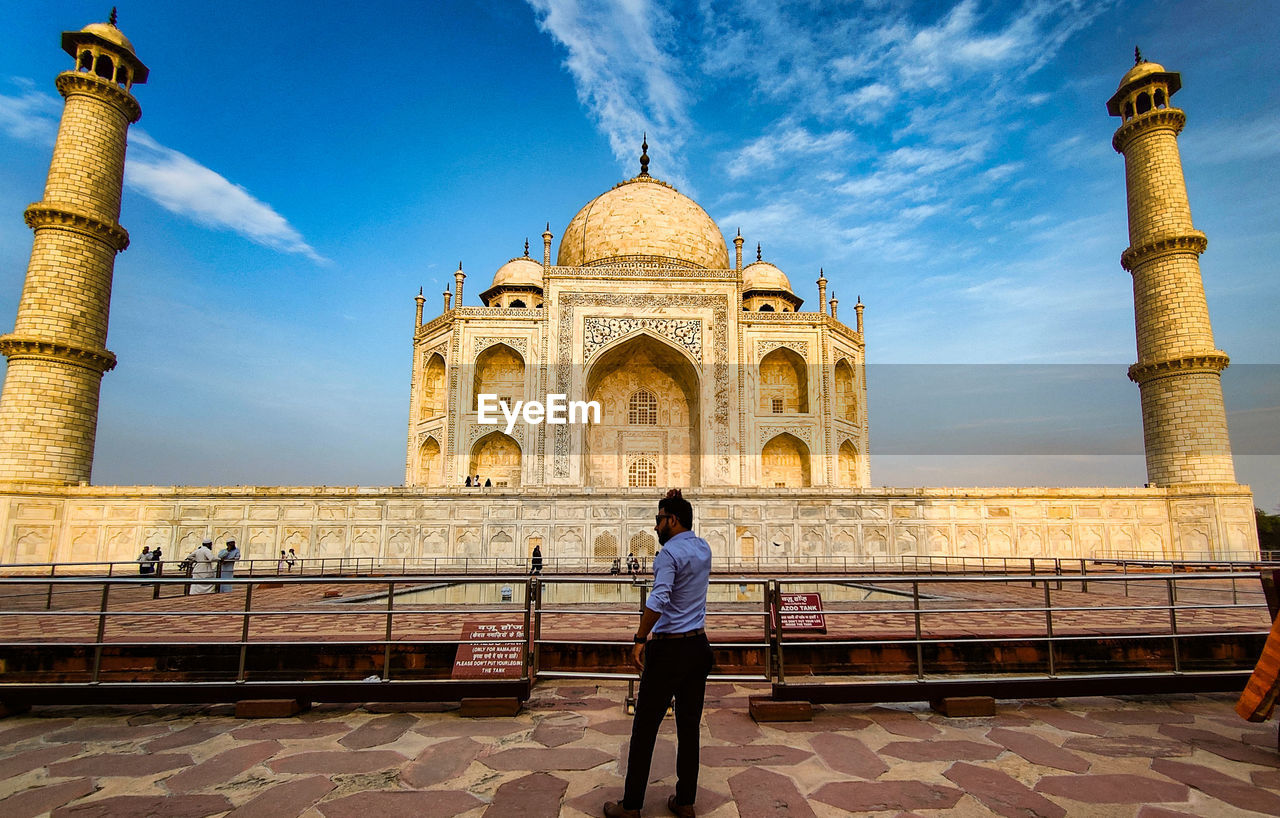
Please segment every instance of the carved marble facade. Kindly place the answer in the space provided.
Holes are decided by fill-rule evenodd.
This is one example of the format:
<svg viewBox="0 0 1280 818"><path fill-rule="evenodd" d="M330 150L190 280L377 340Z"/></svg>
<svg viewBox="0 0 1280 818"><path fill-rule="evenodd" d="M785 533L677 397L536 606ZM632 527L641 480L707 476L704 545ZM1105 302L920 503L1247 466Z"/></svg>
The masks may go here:
<svg viewBox="0 0 1280 818"><path fill-rule="evenodd" d="M824 304L807 313L783 271L763 260L742 266L740 237L732 260L719 227L691 200L644 172L589 202L567 227L555 264L551 263L553 234L545 232L542 264L527 252L503 265L481 297L485 307L463 306L463 271L456 273L456 297L438 317L419 323L415 331L406 468L408 486L461 486L469 475L499 487L621 488L630 486L852 488L870 485L861 310L856 329L839 322ZM600 419L587 424L537 425L518 420L513 427L479 424L478 394L495 394L513 408L516 401L545 400L548 393L600 404Z"/></svg>

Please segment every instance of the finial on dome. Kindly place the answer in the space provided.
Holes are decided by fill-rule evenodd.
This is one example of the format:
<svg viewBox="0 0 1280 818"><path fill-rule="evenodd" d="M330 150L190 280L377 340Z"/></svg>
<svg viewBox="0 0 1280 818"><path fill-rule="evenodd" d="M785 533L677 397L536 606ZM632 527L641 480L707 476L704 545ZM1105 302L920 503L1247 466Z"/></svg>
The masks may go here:
<svg viewBox="0 0 1280 818"><path fill-rule="evenodd" d="M419 297L423 295L423 289L420 285L419 293Z"/></svg>
<svg viewBox="0 0 1280 818"><path fill-rule="evenodd" d="M740 226L737 230L736 235L739 237L741 237L741 233Z"/></svg>
<svg viewBox="0 0 1280 818"><path fill-rule="evenodd" d="M757 245L757 262L762 261L762 250L759 242Z"/></svg>
<svg viewBox="0 0 1280 818"><path fill-rule="evenodd" d="M117 9L113 6L110 13L108 23L113 27L117 27Z"/></svg>
<svg viewBox="0 0 1280 818"><path fill-rule="evenodd" d="M860 305L862 304L860 296L860 293L857 297L857 304Z"/></svg>
<svg viewBox="0 0 1280 818"><path fill-rule="evenodd" d="M642 152L640 156L640 176L648 176L649 157L647 153L647 131L642 137Z"/></svg>
<svg viewBox="0 0 1280 818"><path fill-rule="evenodd" d="M820 268L820 272L819 277L821 279L825 279L825 275L824 270L821 266Z"/></svg>
<svg viewBox="0 0 1280 818"><path fill-rule="evenodd" d="M524 243L524 257L529 258L529 241L526 236Z"/></svg>
<svg viewBox="0 0 1280 818"><path fill-rule="evenodd" d="M1144 62L1139 47L1135 45L1134 53L1135 57L1135 66L1143 62Z"/></svg>

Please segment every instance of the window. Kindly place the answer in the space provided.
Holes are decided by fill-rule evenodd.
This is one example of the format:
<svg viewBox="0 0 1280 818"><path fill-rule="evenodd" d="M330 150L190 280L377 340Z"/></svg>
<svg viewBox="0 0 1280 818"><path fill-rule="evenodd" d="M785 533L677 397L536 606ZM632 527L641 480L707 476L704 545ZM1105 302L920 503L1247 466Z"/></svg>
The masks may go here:
<svg viewBox="0 0 1280 818"><path fill-rule="evenodd" d="M510 308L526 308L526 304L521 300L517 299L510 302Z"/></svg>
<svg viewBox="0 0 1280 818"><path fill-rule="evenodd" d="M775 414L780 414L784 411L782 398L773 398L771 401L771 411Z"/></svg>
<svg viewBox="0 0 1280 818"><path fill-rule="evenodd" d="M658 425L657 413L658 406L656 396L651 392L645 389L641 389L631 395L628 408L628 422L632 425Z"/></svg>
<svg viewBox="0 0 1280 818"><path fill-rule="evenodd" d="M758 312L774 312L773 306L769 304L765 304L760 306Z"/></svg>
<svg viewBox="0 0 1280 818"><path fill-rule="evenodd" d="M634 460L628 467L628 485L632 487L656 487L656 466L652 460L646 457L642 457Z"/></svg>
<svg viewBox="0 0 1280 818"><path fill-rule="evenodd" d="M787 486L788 485L784 482L775 482L775 487L779 488L783 488Z"/></svg>

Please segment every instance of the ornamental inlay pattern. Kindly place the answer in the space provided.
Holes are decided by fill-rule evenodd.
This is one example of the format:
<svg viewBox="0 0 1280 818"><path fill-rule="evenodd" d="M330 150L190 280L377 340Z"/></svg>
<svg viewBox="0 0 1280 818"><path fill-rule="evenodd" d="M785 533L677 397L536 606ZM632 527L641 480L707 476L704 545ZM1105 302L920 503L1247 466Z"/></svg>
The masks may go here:
<svg viewBox="0 0 1280 818"><path fill-rule="evenodd" d="M438 354L446 363L448 360L448 342L446 341L426 350L422 353L421 365L424 369L429 363L432 356Z"/></svg>
<svg viewBox="0 0 1280 818"><path fill-rule="evenodd" d="M614 340L642 329L649 330L685 348L700 365L703 361L702 338L702 321L697 319L619 318L586 317L584 325L583 360L587 361L602 347Z"/></svg>
<svg viewBox="0 0 1280 818"><path fill-rule="evenodd" d="M512 338L485 336L478 336L473 339L473 357L477 357L484 349L497 344L504 344L519 352L521 356L527 360L527 339L522 337Z"/></svg>
<svg viewBox="0 0 1280 818"><path fill-rule="evenodd" d="M714 295L673 295L585 293L565 293L558 298L558 335L556 342L556 379L558 392L568 394L572 391L572 345L574 311L580 307L665 307L708 308L712 310L712 344L720 353L713 368L714 402L712 409L714 436L714 449L717 455L717 471L721 479L728 479L729 455L729 366L723 362L728 345L728 298ZM558 478L569 477L570 428L566 426L556 426L554 449L554 475Z"/></svg>
<svg viewBox="0 0 1280 818"><path fill-rule="evenodd" d="M467 451L470 452L476 442L481 438L495 431L505 435L505 418L499 425L482 425L478 423L470 423L468 434ZM525 450L526 424L521 421L516 423L510 435L519 445L523 454Z"/></svg>
<svg viewBox="0 0 1280 818"><path fill-rule="evenodd" d="M766 443L774 437L780 434L790 434L804 441L812 451L813 445L810 425L798 424L788 426L759 426L759 448L763 448Z"/></svg>
<svg viewBox="0 0 1280 818"><path fill-rule="evenodd" d="M757 360L761 359L770 352L780 348L788 348L797 353L803 358L808 359L809 351L808 341L804 340L757 340L756 345L756 356Z"/></svg>

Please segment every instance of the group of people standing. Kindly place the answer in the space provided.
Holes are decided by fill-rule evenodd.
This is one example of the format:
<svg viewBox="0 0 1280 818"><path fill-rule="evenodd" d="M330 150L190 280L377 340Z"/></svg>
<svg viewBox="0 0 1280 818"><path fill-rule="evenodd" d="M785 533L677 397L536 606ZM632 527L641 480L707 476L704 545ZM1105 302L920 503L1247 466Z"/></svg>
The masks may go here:
<svg viewBox="0 0 1280 818"><path fill-rule="evenodd" d="M464 487L492 487L491 479L486 478L482 484L480 475L478 474L473 477L471 476L467 476L464 483Z"/></svg>
<svg viewBox="0 0 1280 818"><path fill-rule="evenodd" d="M224 548L215 556L212 550L213 540L205 539L195 550L184 559L184 566L189 564L192 579L206 581L194 583L189 587L191 595L219 592L228 592L233 588L231 583L215 583L207 581L215 578L230 579L234 577L235 562L241 558L241 553L234 540L228 539Z"/></svg>

